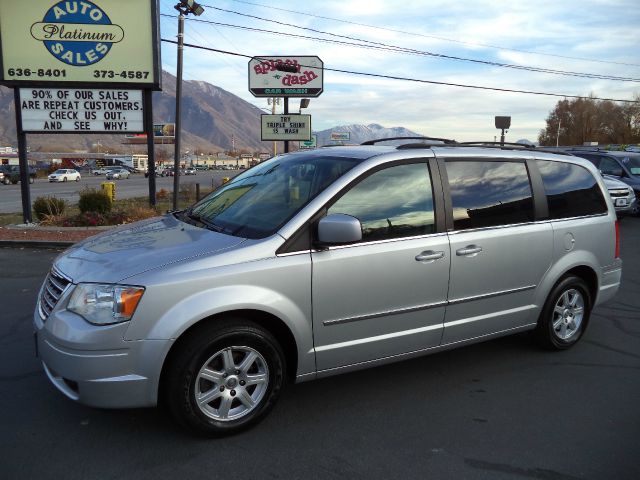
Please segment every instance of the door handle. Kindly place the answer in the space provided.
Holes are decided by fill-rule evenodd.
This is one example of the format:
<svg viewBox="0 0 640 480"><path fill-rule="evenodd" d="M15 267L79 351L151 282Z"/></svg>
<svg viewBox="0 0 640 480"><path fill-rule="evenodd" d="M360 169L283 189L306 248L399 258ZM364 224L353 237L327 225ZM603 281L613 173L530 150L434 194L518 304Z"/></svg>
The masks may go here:
<svg viewBox="0 0 640 480"><path fill-rule="evenodd" d="M482 252L482 247L475 245L469 245L465 247L457 250L456 251L456 255L459 256L474 256L479 253Z"/></svg>
<svg viewBox="0 0 640 480"><path fill-rule="evenodd" d="M436 251L428 250L422 252L415 257L415 260L421 262L431 262L439 259L444 257L444 251Z"/></svg>

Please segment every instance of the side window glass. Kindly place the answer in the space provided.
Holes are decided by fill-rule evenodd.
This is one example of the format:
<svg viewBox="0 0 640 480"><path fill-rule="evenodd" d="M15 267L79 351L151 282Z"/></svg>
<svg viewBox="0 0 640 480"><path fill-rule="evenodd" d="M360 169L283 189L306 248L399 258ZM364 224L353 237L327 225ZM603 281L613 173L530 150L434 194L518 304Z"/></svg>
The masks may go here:
<svg viewBox="0 0 640 480"><path fill-rule="evenodd" d="M327 210L329 214L342 213L358 218L362 224L363 234L363 241L371 241L423 235L433 233L435 228L432 187L428 167L424 162L391 167L374 173L355 185Z"/></svg>
<svg viewBox="0 0 640 480"><path fill-rule="evenodd" d="M532 192L525 163L502 161L448 161L446 167L451 195L455 230L460 230L523 223L535 220Z"/></svg>
<svg viewBox="0 0 640 480"><path fill-rule="evenodd" d="M581 166L569 163L541 160L536 160L537 164L541 174L549 208L549 214L551 219L567 218L605 213L607 212L607 206L601 190L595 178L588 170Z"/></svg>

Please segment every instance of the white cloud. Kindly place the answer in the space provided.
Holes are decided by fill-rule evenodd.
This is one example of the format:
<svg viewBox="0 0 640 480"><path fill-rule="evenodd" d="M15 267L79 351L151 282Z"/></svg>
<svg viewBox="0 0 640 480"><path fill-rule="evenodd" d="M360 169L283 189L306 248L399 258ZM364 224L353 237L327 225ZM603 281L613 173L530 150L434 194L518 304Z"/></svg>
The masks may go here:
<svg viewBox="0 0 640 480"><path fill-rule="evenodd" d="M398 46L454 56L543 68L610 75L640 77L640 67L615 65L561 57L577 57L640 64L638 53L640 12L635 1L540 1L533 7L524 2L493 2L406 1L402 3L374 0L307 2L299 5L281 1L252 0L252 3L264 3L265 7L252 6L239 2L220 0L215 6L292 24ZM385 126L403 126L424 134L456 138L460 140L492 139L496 132L493 123L493 115L512 115L512 128L507 136L513 140L524 138L535 140L549 113L560 98L440 86L326 71L323 95L312 100L308 113L312 113L315 130L350 123L379 123ZM463 62L359 48L191 22L186 22L187 41L249 55L318 55L326 63L324 67L445 82L577 95L595 94L602 97L630 99L640 91L640 84L528 72ZM205 80L257 105L266 105L265 99L256 99L247 90L247 59L222 54L185 49L185 78ZM202 18L213 21L316 37L324 35L209 9ZM163 61L169 71L175 71L175 45L163 44ZM163 38L175 38L176 20L162 18ZM362 24L377 25L379 29L278 10L273 8L293 10ZM162 2L162 12L173 15L173 3L166 0ZM557 56L531 54L523 51L545 53ZM497 45L511 50L491 48L487 45Z"/></svg>

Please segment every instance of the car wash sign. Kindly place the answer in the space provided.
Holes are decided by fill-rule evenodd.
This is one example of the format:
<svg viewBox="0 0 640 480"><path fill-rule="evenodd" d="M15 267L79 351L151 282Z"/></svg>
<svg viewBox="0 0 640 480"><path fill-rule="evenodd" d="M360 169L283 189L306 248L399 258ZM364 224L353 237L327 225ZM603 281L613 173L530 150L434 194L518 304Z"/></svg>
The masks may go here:
<svg viewBox="0 0 640 480"><path fill-rule="evenodd" d="M32 0L26 1L0 0L0 81L13 86L22 86L52 83L83 83L154 87L159 86L156 0Z"/></svg>
<svg viewBox="0 0 640 480"><path fill-rule="evenodd" d="M270 56L252 57L249 63L249 90L255 97L318 97L323 91L323 63L318 56L280 56L274 57Z"/></svg>

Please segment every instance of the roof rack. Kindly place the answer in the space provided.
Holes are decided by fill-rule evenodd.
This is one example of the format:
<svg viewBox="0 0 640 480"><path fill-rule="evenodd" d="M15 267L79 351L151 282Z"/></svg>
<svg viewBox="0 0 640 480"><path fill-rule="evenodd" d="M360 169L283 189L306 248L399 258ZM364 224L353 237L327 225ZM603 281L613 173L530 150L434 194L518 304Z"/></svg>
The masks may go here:
<svg viewBox="0 0 640 480"><path fill-rule="evenodd" d="M474 145L483 146L508 147L517 147L525 149L532 149L537 148L533 145L523 144L522 143L508 142L474 141L469 141L467 142L462 142L458 144L461 146L476 146Z"/></svg>
<svg viewBox="0 0 640 480"><path fill-rule="evenodd" d="M380 142L396 140L424 140L442 142L449 145L456 144L458 143L454 140L441 138L418 136L402 136L400 137L391 137L365 141L360 145L374 145Z"/></svg>

